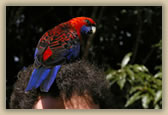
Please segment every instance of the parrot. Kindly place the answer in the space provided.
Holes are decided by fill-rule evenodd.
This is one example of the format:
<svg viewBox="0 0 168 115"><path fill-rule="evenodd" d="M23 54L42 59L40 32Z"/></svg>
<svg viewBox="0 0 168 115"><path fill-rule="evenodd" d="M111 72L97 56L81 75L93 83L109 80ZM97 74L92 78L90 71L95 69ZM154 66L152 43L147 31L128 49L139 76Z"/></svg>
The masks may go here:
<svg viewBox="0 0 168 115"><path fill-rule="evenodd" d="M38 42L38 43L35 50L33 67L34 67L27 85L25 92L29 91L33 89L36 89L40 87L40 91L44 92L48 92L51 86L55 80L58 72L63 64L69 63L78 58L79 58L80 50L83 38L88 38L89 36L94 34L96 30L96 25L95 21L91 18L87 17L76 17L69 20L58 25L44 33Z"/></svg>

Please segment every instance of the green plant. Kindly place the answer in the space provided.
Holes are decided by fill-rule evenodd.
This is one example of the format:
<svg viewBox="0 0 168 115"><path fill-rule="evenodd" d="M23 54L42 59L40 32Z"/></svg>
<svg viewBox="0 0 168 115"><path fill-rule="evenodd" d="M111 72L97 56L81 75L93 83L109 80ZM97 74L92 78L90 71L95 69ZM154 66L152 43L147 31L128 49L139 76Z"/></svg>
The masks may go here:
<svg viewBox="0 0 168 115"><path fill-rule="evenodd" d="M140 100L141 102L141 106L146 109L149 108L153 108L158 109L162 108L162 74L161 69L158 65L158 69L159 68L157 73L153 75L149 72L148 68L143 65L136 64L130 65L132 64L128 64L130 60L132 53L128 53L122 60L120 69L116 70L112 69L110 69L105 73L107 74L106 78L110 83L111 88L114 84L117 84L120 88L121 91L126 90L126 94L124 96L126 100L124 107L124 108L128 108L130 106L134 104L136 104L136 102Z"/></svg>

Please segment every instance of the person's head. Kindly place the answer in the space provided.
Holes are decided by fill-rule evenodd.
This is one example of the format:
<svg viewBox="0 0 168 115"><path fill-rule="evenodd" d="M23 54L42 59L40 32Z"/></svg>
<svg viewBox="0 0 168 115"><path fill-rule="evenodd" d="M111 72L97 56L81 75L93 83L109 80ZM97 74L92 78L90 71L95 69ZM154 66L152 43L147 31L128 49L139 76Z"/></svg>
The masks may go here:
<svg viewBox="0 0 168 115"><path fill-rule="evenodd" d="M25 108L29 109L33 108L37 109L41 107L42 108L59 108L80 108L80 106L85 106L85 108L108 108L110 103L109 102L110 90L109 92L108 84L105 78L104 72L93 65L85 61L81 60L82 61L76 61L76 62L64 65L62 67L58 73L55 82L47 93L42 92L38 89L34 89L28 92L24 92L27 85L30 76L33 69L33 66L29 66L29 67L25 69L20 71L18 74L18 79L14 86L13 94L11 95L10 108L26 109ZM79 105L82 104L84 105Z"/></svg>

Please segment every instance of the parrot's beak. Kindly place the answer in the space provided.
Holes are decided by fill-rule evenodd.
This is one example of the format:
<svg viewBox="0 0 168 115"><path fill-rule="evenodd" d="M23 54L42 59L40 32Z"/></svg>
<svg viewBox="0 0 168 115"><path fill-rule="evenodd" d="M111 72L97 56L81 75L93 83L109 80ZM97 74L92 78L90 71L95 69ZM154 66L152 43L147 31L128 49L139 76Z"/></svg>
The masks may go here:
<svg viewBox="0 0 168 115"><path fill-rule="evenodd" d="M92 33L93 35L96 31L96 27L94 26L90 27L92 28Z"/></svg>

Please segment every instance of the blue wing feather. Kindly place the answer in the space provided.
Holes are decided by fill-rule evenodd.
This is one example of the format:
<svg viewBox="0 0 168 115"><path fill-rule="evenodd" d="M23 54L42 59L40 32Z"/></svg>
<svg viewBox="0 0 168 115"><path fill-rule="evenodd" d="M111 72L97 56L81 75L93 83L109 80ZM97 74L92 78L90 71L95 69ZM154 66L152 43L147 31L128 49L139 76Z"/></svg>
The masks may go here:
<svg viewBox="0 0 168 115"><path fill-rule="evenodd" d="M79 43L73 46L73 47L68 50L68 54L66 58L69 60L72 58L77 58L79 56L80 48L80 44Z"/></svg>

